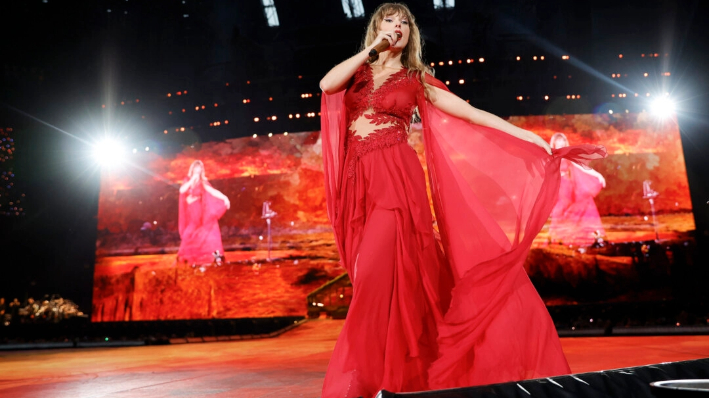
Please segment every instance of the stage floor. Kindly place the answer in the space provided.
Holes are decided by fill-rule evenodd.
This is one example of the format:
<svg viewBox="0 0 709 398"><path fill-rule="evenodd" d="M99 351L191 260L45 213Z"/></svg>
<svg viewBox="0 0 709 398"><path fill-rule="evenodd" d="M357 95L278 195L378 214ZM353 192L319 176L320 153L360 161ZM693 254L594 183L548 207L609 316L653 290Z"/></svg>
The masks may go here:
<svg viewBox="0 0 709 398"><path fill-rule="evenodd" d="M0 352L0 397L172 397L176 396L191 397L315 397L319 395L327 364L343 321L327 320L314 320L273 339L160 346L5 352ZM621 337L563 338L562 344L573 372L577 373L709 357L709 336L655 336L651 337Z"/></svg>

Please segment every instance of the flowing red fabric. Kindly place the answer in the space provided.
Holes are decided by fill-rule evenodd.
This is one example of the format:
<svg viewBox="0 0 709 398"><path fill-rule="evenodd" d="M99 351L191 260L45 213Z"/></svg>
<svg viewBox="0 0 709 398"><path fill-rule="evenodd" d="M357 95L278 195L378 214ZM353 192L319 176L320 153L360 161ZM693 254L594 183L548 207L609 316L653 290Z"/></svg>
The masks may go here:
<svg viewBox="0 0 709 398"><path fill-rule="evenodd" d="M558 199L551 213L551 223L549 229L549 236L553 242L567 245L586 246L593 244L597 234L601 236L605 235L600 216L593 198L602 190L602 184L599 178L578 168L563 158L561 165L561 180Z"/></svg>
<svg viewBox="0 0 709 398"><path fill-rule="evenodd" d="M431 191L443 252L435 242L421 166L408 145L395 145L371 152L357 161L353 180L347 176L353 150L345 151L347 114L345 94L323 95L321 112L323 155L328 210L343 263L353 280L353 299L343 331L332 355L322 396L370 396L383 387L393 392L445 388L485 384L570 373L553 324L544 304L522 268L534 238L545 223L555 203L559 187L561 159L582 163L605 156L605 148L587 145L562 148L549 155L539 147L493 129L474 125L438 110L426 98L419 82L414 92L424 128L423 133ZM379 278L366 279L359 274L370 256L378 259ZM391 104L404 106L406 82L397 82L397 89L383 90L390 96L399 96ZM447 91L446 85L428 75L426 83ZM377 292L371 290L387 290L381 298L366 299ZM393 276L389 277L388 262L393 262ZM392 242L393 250L380 242Z"/></svg>
<svg viewBox="0 0 709 398"><path fill-rule="evenodd" d="M328 208L343 266L347 269L353 284L353 296L346 321L331 358L323 388L323 397L373 397L379 390L402 391L424 390L428 388L428 369L437 356L436 326L442 319L442 304L437 302L436 269L445 274L444 259L435 241L424 173L416 153L407 143L406 134L421 85L402 71L392 74L378 89L373 86L372 71L367 64L358 70L348 91L334 96L324 95L322 117L323 130L322 141ZM346 124L353 119L364 121L361 132L370 126L373 131L365 137L346 130Z"/></svg>
<svg viewBox="0 0 709 398"><path fill-rule="evenodd" d="M328 216L332 223L336 219L341 182L344 170L345 143L347 130L346 123L346 110L344 106L344 100L345 90L333 95L322 93L321 120L321 134L323 165ZM341 241L340 237L341 233L335 226L334 231L339 253L342 253Z"/></svg>
<svg viewBox="0 0 709 398"><path fill-rule="evenodd" d="M224 201L212 196L201 184L179 195L178 218L178 224L181 242L178 254L179 258L191 263L210 263L214 260L213 253L217 250L224 252L218 221L227 210ZM190 194L201 198L187 204L187 198ZM206 185L211 186L206 180L202 182Z"/></svg>

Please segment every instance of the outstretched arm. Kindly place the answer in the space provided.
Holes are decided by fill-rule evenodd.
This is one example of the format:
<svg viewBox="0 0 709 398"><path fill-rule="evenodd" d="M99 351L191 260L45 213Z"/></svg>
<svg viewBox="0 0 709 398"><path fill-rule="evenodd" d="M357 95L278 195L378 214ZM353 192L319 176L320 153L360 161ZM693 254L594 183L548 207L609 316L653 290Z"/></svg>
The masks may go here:
<svg viewBox="0 0 709 398"><path fill-rule="evenodd" d="M225 195L210 185L205 183L206 184L203 184L205 189L208 193L221 200L225 203L227 209L231 208L230 207L230 202L226 195Z"/></svg>
<svg viewBox="0 0 709 398"><path fill-rule="evenodd" d="M598 172L592 169L591 168L587 169L577 164L572 162L573 165L579 170L585 173L593 176L596 177L604 188L606 187L606 181L604 177Z"/></svg>
<svg viewBox="0 0 709 398"><path fill-rule="evenodd" d="M434 106L444 112L467 121L471 123L496 129L504 132L522 140L533 143L541 147L549 154L551 154L551 148L545 140L530 131L519 128L492 114L474 107L454 94L439 88L431 86L429 91L428 98Z"/></svg>

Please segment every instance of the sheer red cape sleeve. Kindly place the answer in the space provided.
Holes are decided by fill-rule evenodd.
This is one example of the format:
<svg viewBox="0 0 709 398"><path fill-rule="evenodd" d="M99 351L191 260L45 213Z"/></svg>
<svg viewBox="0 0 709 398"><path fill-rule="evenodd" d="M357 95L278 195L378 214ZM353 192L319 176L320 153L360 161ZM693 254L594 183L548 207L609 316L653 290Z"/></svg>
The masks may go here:
<svg viewBox="0 0 709 398"><path fill-rule="evenodd" d="M344 103L345 90L332 95L322 93L321 106L321 134L323 167L327 208L329 219L333 225L335 237L339 252L342 253L341 241L342 233L334 222L338 211L339 193L343 175L345 156L344 145L346 141L346 111Z"/></svg>
<svg viewBox="0 0 709 398"><path fill-rule="evenodd" d="M556 150L550 155L537 145L523 141L501 131L473 124L440 111L425 96L421 89L418 99L432 199L443 248L454 277L453 292L440 292L441 298L450 295L451 301L438 332L439 358L428 371L430 388L445 388L492 383L568 373L569 369L548 312L525 273L523 264L533 241L547 220L557 198L561 176L560 163L563 158L583 165L607 155L604 147L591 145L570 146ZM345 121L344 92L322 96L322 146L328 213L331 220L335 220L344 159ZM448 90L442 82L427 74L428 85ZM338 248L341 231L334 229Z"/></svg>
<svg viewBox="0 0 709 398"><path fill-rule="evenodd" d="M607 155L604 147L591 145L571 146L553 150L551 157L539 146L518 139L499 130L472 124L444 113L433 106L421 93L419 101L419 109L423 123L423 133L433 204L444 250L455 277L455 284L444 322L439 329L439 358L431 368L429 379L433 388L491 383L522 378L543 377L568 372L568 366L558 344L558 338L543 303L526 276L523 265L533 241L547 220L556 201L561 177L560 165L563 158L583 165ZM443 83L427 75L427 84L447 90ZM484 369L479 357L496 353L505 353L497 358L485 358L488 364ZM506 368L513 369L517 374L504 374ZM493 366L497 361L505 361L504 367Z"/></svg>
<svg viewBox="0 0 709 398"><path fill-rule="evenodd" d="M597 176L593 175L570 165L570 172L574 185L574 196L578 198L591 198L597 196L603 187L602 183Z"/></svg>

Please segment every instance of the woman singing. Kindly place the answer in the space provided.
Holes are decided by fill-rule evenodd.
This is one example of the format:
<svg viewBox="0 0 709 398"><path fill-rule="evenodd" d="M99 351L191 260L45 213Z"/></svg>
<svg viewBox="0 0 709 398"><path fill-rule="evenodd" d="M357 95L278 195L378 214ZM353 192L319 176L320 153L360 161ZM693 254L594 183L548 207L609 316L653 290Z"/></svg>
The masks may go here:
<svg viewBox="0 0 709 398"><path fill-rule="evenodd" d="M369 22L361 52L334 67L320 82L322 91L322 143L328 209L342 263L351 277L354 291L348 316L331 358L323 389L323 397L371 397L381 389L399 392L465 386L563 374L569 371L553 322L522 267L532 241L547 220L558 192L561 160L586 161L604 156L604 148L587 145L554 150L540 137L475 108L453 94L433 76L422 60L422 39L413 16L404 4L389 3L379 6ZM416 109L422 119L427 168L441 244L435 239L424 172L415 152L407 143L410 121ZM371 61L368 52L384 39L391 46Z"/></svg>
<svg viewBox="0 0 709 398"><path fill-rule="evenodd" d="M179 216L178 220L181 243L178 253L178 259L194 264L210 263L214 260L213 253L217 250L223 254L223 248L218 221L230 206L229 200L224 194L212 187L205 175L203 161L197 160L191 164L187 177L179 190Z"/></svg>
<svg viewBox="0 0 709 398"><path fill-rule="evenodd" d="M588 246L595 242L598 237L605 235L600 216L593 198L607 185L603 175L592 169L587 169L562 158L561 167L561 183L557 202L551 213L551 222L549 230L549 235L552 242L568 245L583 246ZM569 146L568 138L562 133L555 133L550 140L551 148L563 148Z"/></svg>

